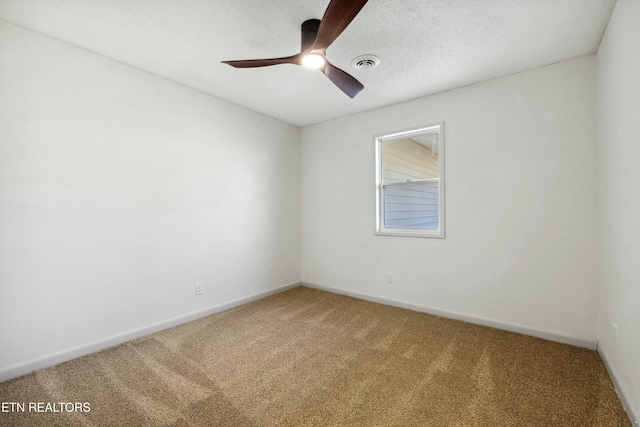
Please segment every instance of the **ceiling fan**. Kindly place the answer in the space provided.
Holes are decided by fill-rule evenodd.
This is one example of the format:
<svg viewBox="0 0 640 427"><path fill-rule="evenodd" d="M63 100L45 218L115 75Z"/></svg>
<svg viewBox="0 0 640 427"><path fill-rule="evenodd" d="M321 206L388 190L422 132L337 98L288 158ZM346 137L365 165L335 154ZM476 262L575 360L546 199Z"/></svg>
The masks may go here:
<svg viewBox="0 0 640 427"><path fill-rule="evenodd" d="M221 61L236 68L246 68L261 67L282 64L288 64L303 65L320 70L340 89L351 98L355 97L364 87L359 81L344 71L332 65L326 58L326 50L332 44L351 22L369 0L331 0L324 14L322 20L312 19L305 21L301 26L301 52L295 55L278 58L226 61Z"/></svg>

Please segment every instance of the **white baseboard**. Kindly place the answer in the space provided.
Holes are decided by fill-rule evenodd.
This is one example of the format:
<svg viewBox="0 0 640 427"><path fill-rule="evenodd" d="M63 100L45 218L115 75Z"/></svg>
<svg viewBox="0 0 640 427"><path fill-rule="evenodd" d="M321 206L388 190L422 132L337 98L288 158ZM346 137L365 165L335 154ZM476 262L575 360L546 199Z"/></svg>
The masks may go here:
<svg viewBox="0 0 640 427"><path fill-rule="evenodd" d="M305 282L301 285L308 287L353 297L387 305L389 305L424 313L494 328L522 334L557 342L593 350L597 350L597 340L593 339L569 336L540 330L514 324L506 323L491 319L474 316L423 305L371 295L366 293L356 292Z"/></svg>
<svg viewBox="0 0 640 427"><path fill-rule="evenodd" d="M0 382L21 376L29 373L108 348L185 323L220 312L300 286L301 282L293 282L270 290L251 295L232 301L195 312L173 318L151 325L120 334L104 339L24 362L0 369Z"/></svg>
<svg viewBox="0 0 640 427"><path fill-rule="evenodd" d="M600 345L598 348L598 352L605 366L614 385L615 389L632 424L633 425L640 425L640 413L633 406L631 402L627 397L619 381L619 376L613 368L606 353Z"/></svg>

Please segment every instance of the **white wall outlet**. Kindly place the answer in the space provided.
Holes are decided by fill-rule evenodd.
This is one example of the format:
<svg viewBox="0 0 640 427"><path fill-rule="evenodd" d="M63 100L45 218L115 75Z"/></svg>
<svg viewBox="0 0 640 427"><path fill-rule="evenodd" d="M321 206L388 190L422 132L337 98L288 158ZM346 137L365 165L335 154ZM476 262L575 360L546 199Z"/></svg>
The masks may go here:
<svg viewBox="0 0 640 427"><path fill-rule="evenodd" d="M199 282L195 284L195 295L202 295L202 282Z"/></svg>
<svg viewBox="0 0 640 427"><path fill-rule="evenodd" d="M617 325L610 321L610 335L611 341L614 346L617 346L617 339L618 329Z"/></svg>
<svg viewBox="0 0 640 427"><path fill-rule="evenodd" d="M386 275L386 282L389 283L393 283L393 273L391 272L387 272Z"/></svg>

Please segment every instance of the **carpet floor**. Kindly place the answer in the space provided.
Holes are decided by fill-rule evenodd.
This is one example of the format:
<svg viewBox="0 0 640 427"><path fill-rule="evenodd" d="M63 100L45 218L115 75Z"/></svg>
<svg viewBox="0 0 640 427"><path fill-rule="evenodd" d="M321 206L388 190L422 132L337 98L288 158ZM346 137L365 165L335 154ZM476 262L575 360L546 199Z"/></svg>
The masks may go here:
<svg viewBox="0 0 640 427"><path fill-rule="evenodd" d="M24 404L0 414L1 426L426 426L627 426L631 425L599 356L594 351L302 287L297 288L15 379L0 383L0 402Z"/></svg>

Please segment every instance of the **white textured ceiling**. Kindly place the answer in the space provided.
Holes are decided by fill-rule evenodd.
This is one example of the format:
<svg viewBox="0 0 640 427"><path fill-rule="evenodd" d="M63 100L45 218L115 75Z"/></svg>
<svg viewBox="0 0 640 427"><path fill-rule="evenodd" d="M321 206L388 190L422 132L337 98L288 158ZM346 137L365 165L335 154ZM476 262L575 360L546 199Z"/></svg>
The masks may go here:
<svg viewBox="0 0 640 427"><path fill-rule="evenodd" d="M303 126L359 112L596 52L616 0L370 0L351 24L327 51L327 57L336 66L350 73L366 87L355 99L348 98L319 71L288 64L254 69L235 69L219 61L287 56L300 52L300 24L308 18L321 18L330 0L0 0L0 19L49 36L295 125ZM372 70L354 70L350 60L362 54L375 54L382 60L379 67Z"/></svg>

